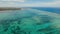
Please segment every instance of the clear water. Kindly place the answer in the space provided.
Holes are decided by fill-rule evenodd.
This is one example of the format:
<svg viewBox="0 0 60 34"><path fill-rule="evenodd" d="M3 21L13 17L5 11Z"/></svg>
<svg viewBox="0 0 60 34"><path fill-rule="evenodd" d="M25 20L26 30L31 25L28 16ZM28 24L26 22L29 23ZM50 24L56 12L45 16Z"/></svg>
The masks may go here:
<svg viewBox="0 0 60 34"><path fill-rule="evenodd" d="M31 8L44 11L51 12L55 13L60 14L60 8L56 8L50 7L31 7Z"/></svg>
<svg viewBox="0 0 60 34"><path fill-rule="evenodd" d="M43 11L40 11L31 9L27 10L29 9L25 10L15 10L2 12L0 14L0 34L60 34L60 18L54 17L55 16L51 16L41 13Z"/></svg>

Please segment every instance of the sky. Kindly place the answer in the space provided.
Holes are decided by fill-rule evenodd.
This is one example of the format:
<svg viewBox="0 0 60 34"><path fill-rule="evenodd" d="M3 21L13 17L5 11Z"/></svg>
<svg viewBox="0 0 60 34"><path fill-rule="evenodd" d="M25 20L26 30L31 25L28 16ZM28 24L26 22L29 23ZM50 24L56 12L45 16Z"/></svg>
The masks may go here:
<svg viewBox="0 0 60 34"><path fill-rule="evenodd" d="M0 0L0 7L60 7L60 0Z"/></svg>

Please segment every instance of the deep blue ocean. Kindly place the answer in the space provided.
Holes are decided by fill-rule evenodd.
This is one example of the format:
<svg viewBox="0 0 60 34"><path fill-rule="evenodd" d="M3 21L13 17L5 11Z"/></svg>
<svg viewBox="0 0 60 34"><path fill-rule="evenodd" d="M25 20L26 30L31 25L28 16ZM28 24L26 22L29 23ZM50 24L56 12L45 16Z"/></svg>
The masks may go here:
<svg viewBox="0 0 60 34"><path fill-rule="evenodd" d="M31 7L34 9L38 9L39 10L51 12L55 13L60 14L60 8L56 8L48 7Z"/></svg>

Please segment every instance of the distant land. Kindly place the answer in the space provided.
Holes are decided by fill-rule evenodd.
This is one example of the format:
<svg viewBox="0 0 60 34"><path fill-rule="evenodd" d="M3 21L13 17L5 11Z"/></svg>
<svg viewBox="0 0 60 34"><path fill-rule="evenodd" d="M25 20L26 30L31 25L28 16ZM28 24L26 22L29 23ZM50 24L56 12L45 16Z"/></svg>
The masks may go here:
<svg viewBox="0 0 60 34"><path fill-rule="evenodd" d="M21 8L11 7L0 7L0 11L9 10L21 10Z"/></svg>

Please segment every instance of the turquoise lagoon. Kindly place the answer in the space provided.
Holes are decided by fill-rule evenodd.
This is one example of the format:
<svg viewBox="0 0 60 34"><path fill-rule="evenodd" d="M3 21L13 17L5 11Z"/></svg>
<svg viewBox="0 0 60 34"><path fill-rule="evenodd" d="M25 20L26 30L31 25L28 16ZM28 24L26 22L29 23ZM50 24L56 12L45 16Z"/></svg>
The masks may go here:
<svg viewBox="0 0 60 34"><path fill-rule="evenodd" d="M26 9L24 10L16 10L6 11L0 12L0 34L60 34L60 15L55 13L47 12L42 11L34 9Z"/></svg>

